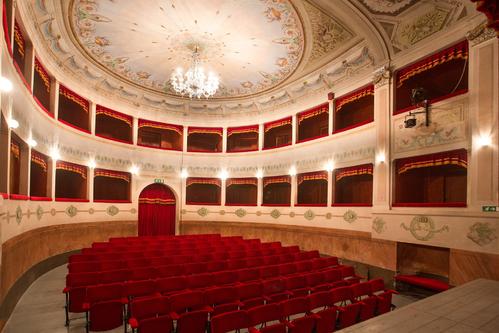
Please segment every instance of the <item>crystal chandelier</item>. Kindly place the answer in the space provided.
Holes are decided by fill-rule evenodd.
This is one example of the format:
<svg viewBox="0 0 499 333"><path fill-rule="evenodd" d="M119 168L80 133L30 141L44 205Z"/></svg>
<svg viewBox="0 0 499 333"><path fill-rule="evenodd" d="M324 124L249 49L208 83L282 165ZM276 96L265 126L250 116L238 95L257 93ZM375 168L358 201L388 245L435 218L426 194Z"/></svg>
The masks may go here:
<svg viewBox="0 0 499 333"><path fill-rule="evenodd" d="M193 64L184 75L183 68L177 68L171 75L170 81L171 85L176 92L182 95L188 95L190 99L194 97L199 98L203 97L207 98L215 94L219 86L219 80L214 74L210 72L207 77L200 64L199 53L199 46L195 46L193 53Z"/></svg>

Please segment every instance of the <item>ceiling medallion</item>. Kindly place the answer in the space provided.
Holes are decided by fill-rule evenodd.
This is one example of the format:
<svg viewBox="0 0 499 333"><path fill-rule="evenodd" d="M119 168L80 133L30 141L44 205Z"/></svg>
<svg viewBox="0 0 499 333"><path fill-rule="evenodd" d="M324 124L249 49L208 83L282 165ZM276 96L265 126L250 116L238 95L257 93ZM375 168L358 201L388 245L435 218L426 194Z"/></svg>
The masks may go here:
<svg viewBox="0 0 499 333"><path fill-rule="evenodd" d="M200 61L200 54L199 46L195 44L192 57L192 65L184 75L182 67L177 68L171 75L170 81L171 85L175 92L184 96L186 95L190 98L199 98L203 97L207 98L213 96L216 92L219 86L219 81L217 76L211 72L206 75Z"/></svg>

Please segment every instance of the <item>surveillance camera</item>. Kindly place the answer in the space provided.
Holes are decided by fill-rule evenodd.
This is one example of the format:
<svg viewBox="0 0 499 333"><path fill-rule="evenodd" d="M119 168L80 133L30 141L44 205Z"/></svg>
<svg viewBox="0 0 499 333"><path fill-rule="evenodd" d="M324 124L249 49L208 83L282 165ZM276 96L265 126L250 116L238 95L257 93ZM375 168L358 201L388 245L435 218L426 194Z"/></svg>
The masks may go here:
<svg viewBox="0 0 499 333"><path fill-rule="evenodd" d="M405 119L404 122L404 127L407 128L412 128L416 126L417 122L416 118L408 118L410 119Z"/></svg>

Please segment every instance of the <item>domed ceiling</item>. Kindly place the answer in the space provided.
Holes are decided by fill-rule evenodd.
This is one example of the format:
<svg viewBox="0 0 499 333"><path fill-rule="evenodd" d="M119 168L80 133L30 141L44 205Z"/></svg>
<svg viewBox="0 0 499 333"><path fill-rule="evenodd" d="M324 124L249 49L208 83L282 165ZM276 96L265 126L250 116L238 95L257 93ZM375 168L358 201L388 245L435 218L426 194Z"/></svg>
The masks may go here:
<svg viewBox="0 0 499 333"><path fill-rule="evenodd" d="M415 48L479 15L470 0L188 0L120 0L30 0L16 2L23 24L35 46L37 56L52 74L62 83L90 98L93 93L104 98L98 102L134 113L160 111L176 117L197 116L204 119L206 114L224 117L231 115L247 117L277 110L285 110L296 101L306 98L324 101L329 91L336 92L369 76L378 68L391 62L411 48ZM192 51L199 47L204 68L219 76L221 85L217 94L207 100L191 99L174 94L169 83L170 74L178 67L186 69L191 65Z"/></svg>
<svg viewBox="0 0 499 333"><path fill-rule="evenodd" d="M169 84L169 76L179 65L185 69L191 65L194 48L199 47L200 58L206 71L212 71L219 76L221 86L216 97L239 97L261 92L276 86L292 74L299 63L303 53L304 45L303 29L297 12L287 0L205 0L171 1L145 0L138 1L74 0L71 7L71 29L78 43L91 58L112 73L130 82L159 92L174 93Z"/></svg>

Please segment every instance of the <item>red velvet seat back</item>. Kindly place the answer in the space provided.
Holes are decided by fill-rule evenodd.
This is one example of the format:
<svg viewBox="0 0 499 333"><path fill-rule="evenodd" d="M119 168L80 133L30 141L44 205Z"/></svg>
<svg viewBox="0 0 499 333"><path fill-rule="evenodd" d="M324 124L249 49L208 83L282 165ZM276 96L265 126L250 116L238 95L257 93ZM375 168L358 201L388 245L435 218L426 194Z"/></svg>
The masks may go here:
<svg viewBox="0 0 499 333"><path fill-rule="evenodd" d="M282 319L283 315L282 314L282 307L278 302L273 304L268 304L254 307L248 310L247 310L249 321L249 326L254 326Z"/></svg>
<svg viewBox="0 0 499 333"><path fill-rule="evenodd" d="M93 303L89 311L90 331L104 331L113 329L119 327L123 324L123 306L120 300L113 300L109 301L105 301Z"/></svg>
<svg viewBox="0 0 499 333"><path fill-rule="evenodd" d="M361 307L361 303L354 303L341 308L339 314L339 328L342 329L350 326L356 324L358 319Z"/></svg>
<svg viewBox="0 0 499 333"><path fill-rule="evenodd" d="M374 317L377 305L378 299L376 296L370 296L362 300L362 304L360 312L360 321L362 321L367 320L373 317Z"/></svg>
<svg viewBox="0 0 499 333"><path fill-rule="evenodd" d="M211 333L224 333L229 332L235 330L246 328L249 326L249 322L248 315L246 311L239 310L237 311L229 312L218 315L211 318Z"/></svg>
<svg viewBox="0 0 499 333"><path fill-rule="evenodd" d="M173 322L171 317L167 315L160 316L146 319L140 322L139 329L140 333L169 333L173 331Z"/></svg>
<svg viewBox="0 0 499 333"><path fill-rule="evenodd" d="M192 312L182 313L177 321L177 328L176 333L205 333L207 327L208 319L208 311L190 311Z"/></svg>
<svg viewBox="0 0 499 333"><path fill-rule="evenodd" d="M315 325L315 318L311 316L305 316L300 318L299 318L292 321L288 331L288 333L312 333Z"/></svg>
<svg viewBox="0 0 499 333"><path fill-rule="evenodd" d="M141 298L133 300L130 304L130 309L131 317L135 318L139 322L144 319L154 317L158 315L163 315L168 314L170 310L168 301L167 297L159 296L149 297Z"/></svg>
<svg viewBox="0 0 499 333"><path fill-rule="evenodd" d="M293 315L304 313L310 311L310 303L308 298L306 297L299 297L287 300L280 303L281 308L283 317L289 317Z"/></svg>
<svg viewBox="0 0 499 333"><path fill-rule="evenodd" d="M336 327L337 313L337 309L335 308L328 308L317 312L318 317L319 317L316 321L316 333L327 333L334 332Z"/></svg>

